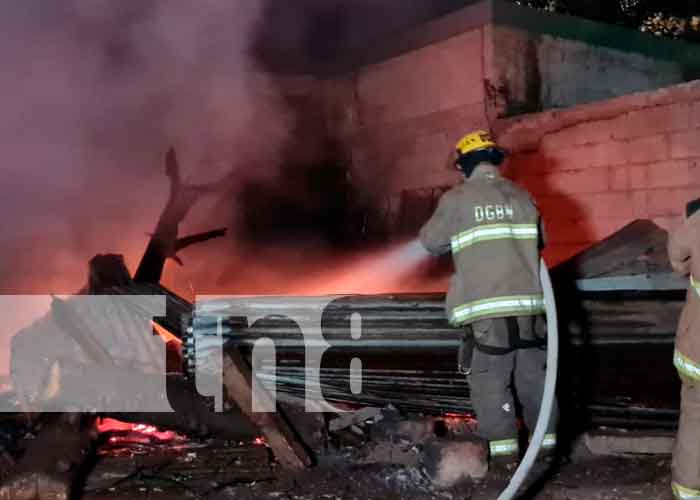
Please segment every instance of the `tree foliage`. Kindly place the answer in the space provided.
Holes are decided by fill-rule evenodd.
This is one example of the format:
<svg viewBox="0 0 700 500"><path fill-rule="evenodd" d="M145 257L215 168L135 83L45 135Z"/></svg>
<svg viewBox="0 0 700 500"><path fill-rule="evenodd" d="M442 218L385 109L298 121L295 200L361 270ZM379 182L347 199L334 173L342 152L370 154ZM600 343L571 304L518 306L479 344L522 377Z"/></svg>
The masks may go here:
<svg viewBox="0 0 700 500"><path fill-rule="evenodd" d="M696 0L679 0L675 1L661 0L513 0L518 4L553 12L565 13L598 21L631 27L660 36L691 39L695 41L700 41L700 2Z"/></svg>

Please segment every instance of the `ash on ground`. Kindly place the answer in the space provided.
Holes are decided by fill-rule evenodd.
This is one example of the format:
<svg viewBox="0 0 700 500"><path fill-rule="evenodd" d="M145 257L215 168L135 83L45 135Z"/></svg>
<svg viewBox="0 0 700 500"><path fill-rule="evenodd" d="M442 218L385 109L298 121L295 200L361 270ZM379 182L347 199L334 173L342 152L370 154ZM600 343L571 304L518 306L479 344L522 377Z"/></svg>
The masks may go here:
<svg viewBox="0 0 700 500"><path fill-rule="evenodd" d="M295 426L317 459L315 466L300 473L285 473L274 461L269 449L258 441L236 443L211 441L150 444L136 443L136 454L125 457L123 443L118 443L120 453L104 455L88 477L84 499L196 499L219 500L242 499L331 500L371 499L446 500L495 500L513 475L515 466L495 465L482 480L464 475L448 486L435 479L436 450L462 446L471 451L475 442L474 421L466 416L404 416L390 408L385 410L365 409L330 419L318 414L307 415L305 424L300 426L295 415ZM533 470L524 499L551 500L615 500L634 499L659 500L670 498L670 457L666 454L649 454L643 449L616 456L595 454L585 445L591 440L581 439L568 455L557 461L539 461ZM466 463L469 457L457 454L457 458ZM467 472L477 471L472 465L466 465ZM604 430L605 436L616 436ZM142 453L151 445L150 453Z"/></svg>

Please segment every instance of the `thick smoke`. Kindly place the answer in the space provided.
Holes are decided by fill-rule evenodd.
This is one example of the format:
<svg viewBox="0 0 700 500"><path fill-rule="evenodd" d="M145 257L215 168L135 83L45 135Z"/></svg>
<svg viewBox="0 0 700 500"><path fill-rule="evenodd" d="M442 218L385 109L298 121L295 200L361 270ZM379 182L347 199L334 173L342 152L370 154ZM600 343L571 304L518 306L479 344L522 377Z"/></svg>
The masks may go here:
<svg viewBox="0 0 700 500"><path fill-rule="evenodd" d="M195 276L208 276L207 280L192 279L197 285L197 292L281 294L370 293L445 289L444 262L434 266L429 265L413 275L394 272L397 263L390 260L401 246L387 246L384 205L376 206L376 193L359 193L354 188L349 172L373 166L354 164L347 144L343 144L313 121L313 117L323 102L312 98L290 103L295 119L288 147L282 150L279 184L250 185L241 191L236 206L236 251L227 253L227 258L206 258L203 247L192 252L202 252L195 265L201 267ZM252 44L254 54L262 66L279 75L308 73L324 75L357 59L357 51L370 50L398 33L469 3L465 0L298 0L294 2L271 1L266 4L263 24ZM299 155L299 149L313 150L313 155ZM385 263L383 272L376 272L381 263Z"/></svg>
<svg viewBox="0 0 700 500"><path fill-rule="evenodd" d="M174 146L190 180L202 182L226 178L219 196L200 206L187 220L183 232L231 226L231 237L187 250L184 269L168 264L164 284L191 298L196 293L346 293L425 289L425 281L398 283L392 250L370 246L362 239L372 215L352 203L361 198L347 177L348 159L314 114L320 107L318 98L290 100L274 72L310 71L346 56L348 50L443 13L466 0L196 0L62 0L25 0L3 3L0 26L4 41L0 45L0 153L0 294L73 293L85 284L88 259L97 253L122 253L133 271L168 194L163 159L167 147ZM3 343L37 311L17 311L0 334ZM46 297L38 299L36 310L48 307ZM0 375L8 366L0 355ZM393 268L392 280L382 269ZM319 150L304 156L303 148Z"/></svg>
<svg viewBox="0 0 700 500"><path fill-rule="evenodd" d="M287 139L290 117L276 90L249 55L250 42L260 22L261 6L258 0L216 1L155 0L119 3L112 0L68 0L60 2L25 0L4 3L0 26L3 36L0 53L3 77L0 81L0 147L2 158L0 193L0 291L4 293L74 291L84 283L87 259L98 252L124 253L130 266L135 264L165 199L167 187L162 158L167 148L173 144L193 180L208 181L233 172L239 177L258 174L261 170L247 168L252 164L274 166L277 150ZM274 168L266 168L265 175L274 175ZM211 221L207 224L225 225L226 221Z"/></svg>
<svg viewBox="0 0 700 500"><path fill-rule="evenodd" d="M3 154L0 190L0 293L74 292L84 284L88 259L98 253L122 253L133 270L166 198L167 184L163 171L163 154L172 144L193 181L203 182L226 177L221 195L189 216L184 232L229 225L232 237L188 250L184 257L186 268L168 265L164 282L180 292L279 292L303 289L302 276L322 283L326 274L359 261L353 250L362 249L365 226L373 215L352 203L363 196L353 192L341 151L318 123L305 123L319 107L319 99L291 102L273 71L307 71L346 56L348 50L449 11L466 0L301 0L292 3L279 0L146 0L132 3L109 0L27 0L3 4L0 95L0 147ZM297 150L310 144L321 152L306 158Z"/></svg>

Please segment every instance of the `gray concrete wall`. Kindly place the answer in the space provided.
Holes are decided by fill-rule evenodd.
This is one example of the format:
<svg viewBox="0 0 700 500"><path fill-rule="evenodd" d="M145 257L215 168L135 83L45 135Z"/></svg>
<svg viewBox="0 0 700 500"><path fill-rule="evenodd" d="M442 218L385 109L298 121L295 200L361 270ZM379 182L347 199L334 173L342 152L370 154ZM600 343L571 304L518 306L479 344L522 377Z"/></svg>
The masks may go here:
<svg viewBox="0 0 700 500"><path fill-rule="evenodd" d="M355 75L356 126L351 139L355 159L359 165L376 165L380 170L381 179L377 179L376 172L360 169L357 175L373 183L382 182L385 188L393 192L422 185L428 177L434 182L444 182L451 173L444 170L446 153L463 128L485 127L483 72L481 67L482 41L482 30L473 30L444 41L359 70Z"/></svg>
<svg viewBox="0 0 700 500"><path fill-rule="evenodd" d="M487 60L492 67L488 82L494 92L494 103L500 116L511 116L527 112L566 107L613 98L635 92L656 89L685 81L686 67L680 61L657 58L640 52L628 51L516 28L508 25L491 24L489 30Z"/></svg>

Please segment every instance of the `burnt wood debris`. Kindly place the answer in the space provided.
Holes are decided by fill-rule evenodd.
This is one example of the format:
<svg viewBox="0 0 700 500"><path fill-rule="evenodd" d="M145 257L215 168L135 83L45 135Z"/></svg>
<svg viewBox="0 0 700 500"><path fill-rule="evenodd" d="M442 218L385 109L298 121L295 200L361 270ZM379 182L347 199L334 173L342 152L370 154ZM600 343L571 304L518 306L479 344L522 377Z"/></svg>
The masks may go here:
<svg viewBox="0 0 700 500"><path fill-rule="evenodd" d="M38 396L30 388L16 387L26 410L49 408L52 400L59 401L76 382L85 379L105 382L94 386L104 388L116 377L132 377L143 386L149 386L149 373L137 373L130 367L120 367L92 330L90 323L77 312L70 302L54 298L49 315L16 335L12 348L12 376L24 382L27 378L14 376L30 370L44 371L50 379ZM155 319L159 325L178 336L182 317L191 313L191 304L159 285L166 259L171 258L180 262L177 252L189 246L226 235L226 228L179 238L179 226L195 203L204 195L214 192L216 184L194 186L183 183L175 152L172 148L166 155L166 173L170 181L169 197L132 280L121 255L100 255L90 260L88 284L80 293L98 295L166 295L167 317ZM43 415L31 412L27 418L42 421L42 429L0 487L0 498L68 498L75 478L79 474L88 450L94 443L94 417L77 414ZM215 433L220 436L234 439L254 435L255 427L234 408L226 414L214 414L203 397L198 395L192 383L179 374L168 375L168 398L176 413L120 413L113 416L124 421L146 422L195 434ZM42 327L51 322L60 332L66 333L66 338L42 342ZM80 359L71 359L71 341L78 345L82 352ZM100 394L101 400L109 399L111 394ZM163 361L154 359L155 366Z"/></svg>
<svg viewBox="0 0 700 500"><path fill-rule="evenodd" d="M305 363L307 346L293 314L312 314L291 297L283 315L270 315L250 324L228 303L214 300L196 306L159 284L167 258L181 263L178 252L189 246L226 235L224 228L180 238L179 225L202 196L215 192L217 184L193 186L183 182L174 149L166 154L166 174L171 185L168 199L133 278L119 255L98 255L89 262L88 283L80 293L95 295L151 295L165 297L166 314L152 321L182 342L182 353L169 351L168 360L139 360L167 370L168 399L176 413L124 412L106 415L125 422L146 423L192 436L215 436L222 439L243 440L262 435L280 467L296 472L313 464L312 456L296 432L300 421L278 413L253 413L251 405L255 375L259 379L257 398L268 401L273 391L287 404L303 406L305 396L350 409L392 406L402 412L438 415L471 413L467 378L457 370L457 355L463 330L451 327L445 319L442 294L350 296L337 299L323 310L321 331L329 347L321 359L317 392L308 392L305 382L313 374ZM554 269L563 343L560 395L572 433L594 423L632 428L673 427L677 416L677 383L670 361L676 324L684 298L683 287L655 285L672 274L665 257L666 233L649 221L636 221L606 240ZM54 298L49 314L15 336L12 347L12 372L21 409L1 422L41 429L17 463L6 451L1 458L7 472L0 488L0 500L16 498L69 498L96 446L95 415L75 413L41 414L55 402L70 400L70 388L86 378L94 381L104 401L118 397L102 389L118 378L130 379L144 390L157 385L157 373L123 366L110 350L110 341L95 334L95 317L66 300ZM225 413L214 413L211 400L198 394L193 380L198 361L216 339L219 326L224 337L223 374ZM274 340L275 357L259 360L252 373L252 348L261 337ZM353 391L349 367L354 357L362 360L361 392ZM225 476L234 481L248 476L267 477L271 470L250 472L240 464ZM236 447L210 451L214 462L238 456ZM203 481L211 470L205 466L183 466ZM353 337L350 326L357 312L361 320L361 338ZM647 376L649 366L657 367L653 379ZM108 462L123 469L124 459ZM63 333L46 339L46 331ZM627 358L618 357L623 344Z"/></svg>

